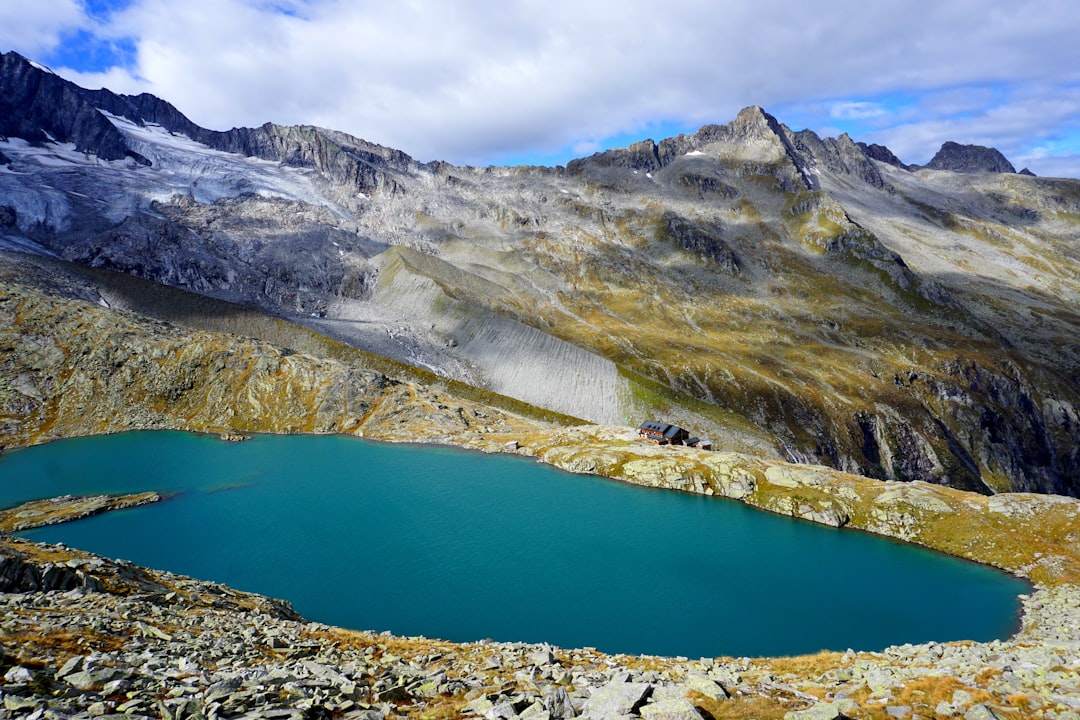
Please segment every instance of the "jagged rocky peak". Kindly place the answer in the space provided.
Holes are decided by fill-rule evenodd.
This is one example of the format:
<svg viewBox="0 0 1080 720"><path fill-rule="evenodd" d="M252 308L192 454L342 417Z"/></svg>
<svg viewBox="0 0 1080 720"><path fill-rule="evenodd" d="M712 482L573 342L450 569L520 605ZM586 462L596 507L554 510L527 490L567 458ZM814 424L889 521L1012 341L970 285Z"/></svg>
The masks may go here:
<svg viewBox="0 0 1080 720"><path fill-rule="evenodd" d="M888 164L901 169L908 170L909 166L901 161L887 146L876 144L867 144L859 141L858 145L866 156L871 159Z"/></svg>
<svg viewBox="0 0 1080 720"><path fill-rule="evenodd" d="M572 174L578 174L590 168L623 168L640 171L654 171L667 166L677 157L693 152L704 152L729 159L774 162L781 159L788 151L786 138L779 122L757 105L742 109L732 122L726 125L707 124L691 135L683 134L662 140L659 145L649 138L626 147L600 152L586 158L576 159L567 164L567 171Z"/></svg>
<svg viewBox="0 0 1080 720"><path fill-rule="evenodd" d="M706 124L693 134L682 134L662 140L658 145L651 138L625 147L609 150L569 162L566 170L572 175L587 173L603 173L612 167L642 172L652 172L667 167L681 157L703 155L739 166L748 174L777 176L783 190L817 189L818 181L813 168L821 166L838 173L854 176L875 187L883 187L884 183L880 174L865 152L863 147L844 134L837 138L821 138L810 130L792 131L758 105L743 108L727 125Z"/></svg>
<svg viewBox="0 0 1080 720"><path fill-rule="evenodd" d="M1015 168L998 149L975 145L963 145L948 140L941 147L937 153L925 167L932 169L966 173L1016 173Z"/></svg>
<svg viewBox="0 0 1080 720"><path fill-rule="evenodd" d="M857 177L868 184L880 188L884 186L884 182L878 170L863 151L845 132L837 138L821 138L811 130L804 130L794 133L784 128L785 134L797 157L796 162L801 168L811 168L822 166L835 173Z"/></svg>
<svg viewBox="0 0 1080 720"><path fill-rule="evenodd" d="M757 105L752 105L740 110L732 122L726 126L729 134L734 139L743 139L748 141L759 140L768 140L780 134L780 125L776 118Z"/></svg>
<svg viewBox="0 0 1080 720"><path fill-rule="evenodd" d="M702 149L711 145L717 145L723 154L735 159L771 162L778 160L789 154L789 144L782 125L776 119L759 106L754 105L742 109L728 125L705 125L692 138L692 149Z"/></svg>

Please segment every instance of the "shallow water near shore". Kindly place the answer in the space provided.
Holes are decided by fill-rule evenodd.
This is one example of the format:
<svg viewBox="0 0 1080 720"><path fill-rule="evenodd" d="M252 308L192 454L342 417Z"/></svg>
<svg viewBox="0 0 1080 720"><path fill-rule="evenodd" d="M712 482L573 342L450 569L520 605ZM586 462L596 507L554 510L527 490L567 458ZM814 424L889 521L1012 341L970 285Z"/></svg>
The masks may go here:
<svg viewBox="0 0 1080 720"><path fill-rule="evenodd" d="M178 432L143 432L63 441L0 455L0 507L59 494L122 493L151 490L177 495L161 503L20 534L31 539L55 542L288 600L306 618L345 627L466 641L482 639L539 642L625 653L700 656L789 655L831 649L877 650L894 643L1005 638L1015 629L1023 581L992 569L871 535L823 527L775 516L725 500L639 488L600 478L568 474L526 459L427 446L383 444L336 436L259 436L239 444Z"/></svg>

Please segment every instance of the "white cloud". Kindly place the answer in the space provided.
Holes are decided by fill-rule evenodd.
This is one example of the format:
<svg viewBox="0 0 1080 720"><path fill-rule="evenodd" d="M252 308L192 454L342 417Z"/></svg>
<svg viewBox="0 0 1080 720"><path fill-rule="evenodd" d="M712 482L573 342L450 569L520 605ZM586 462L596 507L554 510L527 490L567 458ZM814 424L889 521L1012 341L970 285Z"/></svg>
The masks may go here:
<svg viewBox="0 0 1080 720"><path fill-rule="evenodd" d="M914 117L905 115L905 122L877 129L868 135L869 141L885 144L905 162L926 164L944 141L950 140L962 143L996 147L1019 169L1026 165L1039 175L1062 176L1063 169L1075 166L1075 158L1066 162L1057 162L1053 157L1059 154L1065 157L1080 153L1080 147L1057 141L1059 137L1080 132L1080 85L1065 86L1033 85L1018 89L1012 89L995 103L980 108L966 107L959 114L942 116L920 113Z"/></svg>
<svg viewBox="0 0 1080 720"><path fill-rule="evenodd" d="M1080 154L1073 153L1048 156L1018 156L1012 161L1018 170L1026 167L1036 174L1042 177L1061 178L1080 178Z"/></svg>
<svg viewBox="0 0 1080 720"><path fill-rule="evenodd" d="M33 58L54 48L64 34L89 27L89 23L80 4L75 0L35 0L31 2L0 2L0 49L16 48L28 57Z"/></svg>
<svg viewBox="0 0 1080 720"><path fill-rule="evenodd" d="M849 101L847 102L839 102L832 104L829 113L832 118L837 119L864 119L882 116L886 114L886 111L882 105L878 103L862 101Z"/></svg>
<svg viewBox="0 0 1080 720"><path fill-rule="evenodd" d="M1038 119L1028 112L1010 123L986 110L1002 102L983 88L1038 85L1052 90L1080 82L1080 16L1071 0L970 0L867 3L863 0L836 0L826 5L775 0L731 0L707 4L692 0L476 0L472 2L355 0L186 0L134 0L96 32L111 39L132 38L136 50L134 66L88 77L66 70L67 76L127 92L148 90L170 101L199 124L218 129L265 122L321 124L404 150L418 158L480 163L499 155L570 148L644 127L659 118L690 123L727 122L744 105L818 107L807 116L822 121L812 128L859 123L858 128L899 143L914 156L947 129L964 142L970 129L949 120L957 112L985 116L975 134L1020 148L1022 136L1035 134ZM38 48L64 26L29 5L72 7L69 0L39 0L35 3L9 3L8 13L37 28ZM901 108L883 100L900 90L910 98ZM1077 114L1054 112L1057 122L1076 122Z"/></svg>

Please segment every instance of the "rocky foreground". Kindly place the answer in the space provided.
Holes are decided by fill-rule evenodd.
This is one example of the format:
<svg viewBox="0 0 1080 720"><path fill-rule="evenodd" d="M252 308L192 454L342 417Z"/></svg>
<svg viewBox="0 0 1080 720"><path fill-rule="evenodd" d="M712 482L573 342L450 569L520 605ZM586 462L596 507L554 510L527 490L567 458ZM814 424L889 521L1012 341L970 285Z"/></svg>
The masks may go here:
<svg viewBox="0 0 1080 720"><path fill-rule="evenodd" d="M368 720L397 717L572 718L643 718L647 719L764 718L1067 718L1080 718L1080 590L1071 585L1041 589L1024 599L1023 629L1009 641L907 645L875 653L826 653L796 659L613 657L590 649L567 650L541 645L483 642L461 644L344 630L302 620L285 603L64 548L8 539L0 547L0 667L3 677L1 718L352 718Z"/></svg>

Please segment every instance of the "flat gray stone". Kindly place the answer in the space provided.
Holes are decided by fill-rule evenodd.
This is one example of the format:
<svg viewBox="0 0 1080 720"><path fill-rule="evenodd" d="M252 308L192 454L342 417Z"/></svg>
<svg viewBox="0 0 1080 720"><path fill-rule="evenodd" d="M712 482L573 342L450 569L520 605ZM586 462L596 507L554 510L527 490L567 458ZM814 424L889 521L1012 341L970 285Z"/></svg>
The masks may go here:
<svg viewBox="0 0 1080 720"><path fill-rule="evenodd" d="M645 705L640 709L640 714L643 720L702 720L702 716L690 701L685 699L666 699L653 703Z"/></svg>
<svg viewBox="0 0 1080 720"><path fill-rule="evenodd" d="M784 720L836 720L842 717L840 710L833 703L822 702L810 708L799 711L791 711L785 714Z"/></svg>
<svg viewBox="0 0 1080 720"><path fill-rule="evenodd" d="M4 676L4 681L9 684L16 685L25 685L30 683L33 679L31 671L24 667L20 666L13 666Z"/></svg>
<svg viewBox="0 0 1080 720"><path fill-rule="evenodd" d="M96 671L86 671L84 670L67 675L64 679L68 684L80 691L88 691L103 688L105 684L111 677L111 673L104 673Z"/></svg>
<svg viewBox="0 0 1080 720"><path fill-rule="evenodd" d="M942 701L935 707L935 712L937 716L945 718L958 716L960 714L955 705Z"/></svg>
<svg viewBox="0 0 1080 720"><path fill-rule="evenodd" d="M587 717L597 720L618 720L629 714L636 712L651 690L651 686L646 683L631 683L611 682L595 690L585 703L583 709L583 714Z"/></svg>

